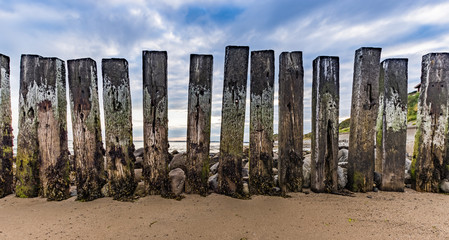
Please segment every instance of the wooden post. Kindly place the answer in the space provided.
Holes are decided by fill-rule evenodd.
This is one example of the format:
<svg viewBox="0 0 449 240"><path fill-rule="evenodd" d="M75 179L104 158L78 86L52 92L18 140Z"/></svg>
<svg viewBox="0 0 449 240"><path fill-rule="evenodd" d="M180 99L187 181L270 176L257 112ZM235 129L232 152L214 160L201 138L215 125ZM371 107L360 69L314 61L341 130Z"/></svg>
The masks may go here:
<svg viewBox="0 0 449 240"><path fill-rule="evenodd" d="M223 96L222 109L222 116L220 142L219 173L218 177L219 191L223 194L236 197L240 197L244 196L243 190L242 171L242 161L244 134L246 95L248 67L249 51L249 47L243 46L227 46L226 51L224 71Z"/></svg>
<svg viewBox="0 0 449 240"><path fill-rule="evenodd" d="M0 54L0 139L2 139L0 142L0 198L12 193L13 179L13 136L11 107L10 86L10 61L9 57L4 55Z"/></svg>
<svg viewBox="0 0 449 240"><path fill-rule="evenodd" d="M311 162L311 190L315 192L324 192L331 193L338 190L337 172L338 162L338 135L339 113L339 57L331 57L319 56L313 62L313 74L312 97L312 136L311 147L312 151Z"/></svg>
<svg viewBox="0 0 449 240"><path fill-rule="evenodd" d="M212 79L213 73L213 55L198 55L192 54L190 57L190 79L189 84L188 107L187 142L187 169L185 187L187 193L197 193L203 195L207 194L208 188L209 160L211 112Z"/></svg>
<svg viewBox="0 0 449 240"><path fill-rule="evenodd" d="M251 54L250 92L251 90L250 101L250 161L249 186L251 194L272 194L272 190L274 183L272 171L273 163L273 140L274 88L274 51L270 50L264 51L252 51Z"/></svg>
<svg viewBox="0 0 449 240"><path fill-rule="evenodd" d="M70 197L69 160L69 156L67 136L67 112L65 62L57 58L40 58L39 62L41 76L35 82L37 89L37 118L38 124L37 128L39 147L40 161L40 195L51 200L63 200Z"/></svg>
<svg viewBox="0 0 449 240"><path fill-rule="evenodd" d="M41 57L36 55L22 55L21 58L20 84L19 97L19 127L17 152L16 161L16 196L21 198L34 197L38 196L39 190L39 165L40 160L37 127L37 90L38 88L36 83L40 77L40 72L39 61Z"/></svg>
<svg viewBox="0 0 449 240"><path fill-rule="evenodd" d="M130 85L128 71L128 62L124 59L102 59L102 65L103 87L103 99L105 122L106 157L109 187L113 198L117 200L126 200L133 196L136 187L136 183L134 179L134 164L135 160L133 139L132 132L132 115Z"/></svg>
<svg viewBox="0 0 449 240"><path fill-rule="evenodd" d="M381 189L385 191L404 191L405 164L406 150L407 124L407 59L386 59L381 64L379 83L379 94L381 98L378 115L381 119L381 123L378 127L377 131L376 146L376 161L381 163L381 168L379 172L382 174L382 178Z"/></svg>
<svg viewBox="0 0 449 240"><path fill-rule="evenodd" d="M278 132L279 136L278 140L279 158L278 164L279 176L279 183L281 190L284 195L288 192L298 192L302 191L303 181L302 167L303 161L302 151L303 145L303 116L304 72L303 67L302 52L282 52L279 58L280 63L279 76L279 128Z"/></svg>
<svg viewBox="0 0 449 240"><path fill-rule="evenodd" d="M167 51L143 51L143 95L144 139L144 154L143 175L148 193L151 195L159 195L166 196L169 194L168 175L168 165L169 161L168 146L168 113L167 90Z"/></svg>
<svg viewBox="0 0 449 240"><path fill-rule="evenodd" d="M380 56L381 52L381 48L360 48L355 52L354 73L352 96L351 118L350 123L350 133L348 159L348 185L349 189L356 192L360 191L363 192L372 191L374 180L374 170L375 158L374 153L375 149L375 128L378 109L379 83Z"/></svg>
<svg viewBox="0 0 449 240"><path fill-rule="evenodd" d="M83 201L87 201L102 197L101 189L105 183L104 162L104 150L102 141L101 130L98 91L96 62L88 57L84 59L68 60L68 69L69 91L72 117L73 143L76 171L78 200Z"/></svg>
<svg viewBox="0 0 449 240"><path fill-rule="evenodd" d="M415 145L412 166L412 173L416 180L415 187L417 191L440 192L439 185L442 180L449 178L448 137L449 132L448 129L449 122L448 103L449 95L448 91L449 85L449 53L430 53L422 57L421 91L419 101L419 108L417 118L418 129L415 138Z"/></svg>

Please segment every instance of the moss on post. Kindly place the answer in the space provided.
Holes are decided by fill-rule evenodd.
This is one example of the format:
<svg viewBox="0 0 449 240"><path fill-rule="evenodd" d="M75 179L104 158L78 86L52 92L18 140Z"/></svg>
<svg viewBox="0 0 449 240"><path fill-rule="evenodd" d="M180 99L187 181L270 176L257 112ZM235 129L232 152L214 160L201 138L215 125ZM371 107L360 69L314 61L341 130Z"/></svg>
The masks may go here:
<svg viewBox="0 0 449 240"><path fill-rule="evenodd" d="M134 164L135 160L133 139L132 134L132 115L130 87L128 68L128 62L124 59L102 59L102 65L103 87L103 99L105 122L106 159L109 185L112 197L116 200L129 200L133 195L137 185L134 179Z"/></svg>
<svg viewBox="0 0 449 240"><path fill-rule="evenodd" d="M352 95L351 117L349 146L348 157L348 186L352 191L359 192L373 191L375 160L375 131L379 100L379 78L380 60L381 48L360 48L355 52L354 67L354 75Z"/></svg>
<svg viewBox="0 0 449 240"><path fill-rule="evenodd" d="M449 114L448 109L449 89L449 53L430 53L422 57L421 92L419 102L417 123L418 129L415 138L415 145L412 166L412 174L415 178L415 182L414 186L417 191L440 192L439 185L442 180L449 177L449 169L446 167L449 163L448 119Z"/></svg>
<svg viewBox="0 0 449 240"><path fill-rule="evenodd" d="M187 193L194 193L203 195L207 195L208 189L209 157L210 141L211 107L213 68L213 55L200 55L192 54L190 57L190 75L188 101L187 143L187 161L186 165L187 171L186 176L185 189Z"/></svg>
<svg viewBox="0 0 449 240"><path fill-rule="evenodd" d="M12 124L11 109L10 84L10 61L9 57L4 55L0 54L0 140L1 138L0 145L0 198L12 193L13 179L13 134L11 124Z"/></svg>
<svg viewBox="0 0 449 240"><path fill-rule="evenodd" d="M84 59L68 60L68 73L70 102L72 118L73 140L74 155L75 161L77 189L78 195L77 200L84 201L88 201L93 200L102 196L101 189L105 183L104 160L104 150L102 141L101 130L98 92L97 77L97 69L95 61L89 58Z"/></svg>
<svg viewBox="0 0 449 240"><path fill-rule="evenodd" d="M269 195L273 194L274 181L272 168L273 166L273 130L274 98L274 51L270 50L264 51L252 51L251 54L250 92L250 155L249 188L251 194L259 195Z"/></svg>
<svg viewBox="0 0 449 240"><path fill-rule="evenodd" d="M303 81L304 72L303 67L302 52L284 52L279 57L280 61L279 80L279 131L278 129L279 138L278 142L279 156L278 166L279 172L279 183L281 190L284 195L288 192L302 192L303 180L302 168L303 162L302 150L303 146L303 111L304 79Z"/></svg>
<svg viewBox="0 0 449 240"><path fill-rule="evenodd" d="M222 116L220 142L220 152L218 178L219 191L223 194L236 197L244 197L242 175L242 160L244 132L246 97L247 79L248 69L249 47L241 46L227 46L225 54L224 76L223 89Z"/></svg>
<svg viewBox="0 0 449 240"><path fill-rule="evenodd" d="M16 196L23 198L38 196L39 190L39 164L40 160L38 139L37 126L37 103L38 87L36 82L40 79L41 74L40 73L39 61L41 57L36 55L22 55L21 58L20 84L19 97L19 126L18 141L16 161Z"/></svg>
<svg viewBox="0 0 449 240"><path fill-rule="evenodd" d="M379 107L378 119L381 119L377 129L376 164L381 164L376 168L382 176L382 180L380 188L385 191L404 191L405 165L406 148L407 126L407 59L387 59L381 63L380 76L380 83L379 94L383 96L382 101Z"/></svg>
<svg viewBox="0 0 449 240"><path fill-rule="evenodd" d="M311 189L315 192L324 192L331 193L338 190L337 174L338 160L338 133L339 111L339 57L326 57L322 56L316 58L313 62L312 109L312 135L311 148L312 152L311 161Z"/></svg>
<svg viewBox="0 0 449 240"><path fill-rule="evenodd" d="M70 186L69 173L69 156L67 137L67 112L65 62L56 58L40 58L39 63L41 71L40 72L41 76L36 81L38 90L37 101L37 111L39 151L40 157L40 195L50 200L64 200L70 196L69 190Z"/></svg>
<svg viewBox="0 0 449 240"><path fill-rule="evenodd" d="M169 155L168 152L168 121L167 82L167 52L163 51L143 51L143 95L144 145L143 176L147 190L150 195L161 195L165 197L169 197L168 172Z"/></svg>

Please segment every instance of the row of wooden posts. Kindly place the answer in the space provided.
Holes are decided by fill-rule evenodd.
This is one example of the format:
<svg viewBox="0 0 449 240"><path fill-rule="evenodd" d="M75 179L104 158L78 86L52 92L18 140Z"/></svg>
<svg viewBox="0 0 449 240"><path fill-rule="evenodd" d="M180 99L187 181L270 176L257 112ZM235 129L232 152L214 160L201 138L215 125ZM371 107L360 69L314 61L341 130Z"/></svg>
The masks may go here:
<svg viewBox="0 0 449 240"><path fill-rule="evenodd" d="M22 55L20 72L19 127L15 180L13 185L13 161L9 74L9 57L0 54L1 75L0 108L1 139L0 156L0 197L12 193L14 184L17 197L34 197L39 195L50 200L61 200L69 197L69 156L67 140L67 111L65 62L56 58L46 58L35 55ZM102 59L102 68L106 150L102 143L96 61L88 58L67 61L77 191L79 200L92 200L102 196L101 188L107 183L113 199L127 199L135 192L131 102L127 60L123 59ZM361 48L355 51L348 166L348 188L353 191L372 191L374 170L382 174L381 190L403 191L407 117L407 59L388 59L380 63L381 48ZM438 184L449 175L448 114L449 53L432 53L423 56L420 105L413 168L417 190L439 192ZM339 92L339 57L320 56L313 61L311 190L318 192L337 192ZM245 197L242 176L242 162L249 52L249 47L227 46L225 57L218 186L220 193L236 197ZM143 175L147 193L171 197L168 180L167 51L143 51L143 81L144 149ZM275 58L273 50L251 52L250 65L250 163L249 184L250 194L272 194L275 183L273 179L273 117ZM283 52L279 59L279 185L282 193L303 191L303 69L302 52ZM186 193L207 194L208 190L213 55L192 55L190 59L190 78L188 94L187 163L185 189ZM104 170L104 155L107 163Z"/></svg>

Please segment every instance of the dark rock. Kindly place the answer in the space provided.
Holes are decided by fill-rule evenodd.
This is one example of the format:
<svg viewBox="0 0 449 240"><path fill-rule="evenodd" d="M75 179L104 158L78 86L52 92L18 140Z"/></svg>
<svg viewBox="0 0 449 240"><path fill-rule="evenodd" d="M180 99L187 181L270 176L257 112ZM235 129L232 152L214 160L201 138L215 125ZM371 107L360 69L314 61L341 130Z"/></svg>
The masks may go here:
<svg viewBox="0 0 449 240"><path fill-rule="evenodd" d="M375 171L374 174L374 183L375 183L377 187L381 186L382 178L381 174Z"/></svg>
<svg viewBox="0 0 449 240"><path fill-rule="evenodd" d="M186 153L181 153L174 155L174 156L172 160L169 165L169 169L172 170L178 168L182 169L185 173L187 170L186 165L187 157Z"/></svg>
<svg viewBox="0 0 449 240"><path fill-rule="evenodd" d="M134 164L134 169L142 169L143 161L143 157L136 157L136 160Z"/></svg>
<svg viewBox="0 0 449 240"><path fill-rule="evenodd" d="M139 157L143 157L144 153L144 148L139 148L134 151L134 155L136 158Z"/></svg>
<svg viewBox="0 0 449 240"><path fill-rule="evenodd" d="M172 193L178 196L179 195L183 192L184 188L184 185L186 177L185 172L180 168L175 168L169 172L169 177L170 185Z"/></svg>
<svg viewBox="0 0 449 240"><path fill-rule="evenodd" d="M406 170L404 176L404 183L407 184L411 184L412 182L412 180L410 172Z"/></svg>
<svg viewBox="0 0 449 240"><path fill-rule="evenodd" d="M367 198L372 199L372 196L370 195L368 195Z"/></svg>
<svg viewBox="0 0 449 240"><path fill-rule="evenodd" d="M378 192L379 191L377 187L374 187L373 190L374 192Z"/></svg>
<svg viewBox="0 0 449 240"><path fill-rule="evenodd" d="M348 166L348 162L339 162L338 165L339 166L343 168L346 168L347 170Z"/></svg>
<svg viewBox="0 0 449 240"><path fill-rule="evenodd" d="M212 155L214 156L211 156L209 163L210 168L211 167L215 164L219 162L220 153L219 152L215 154Z"/></svg>
<svg viewBox="0 0 449 240"><path fill-rule="evenodd" d="M171 153L173 155L175 155L179 153L178 150L174 149Z"/></svg>

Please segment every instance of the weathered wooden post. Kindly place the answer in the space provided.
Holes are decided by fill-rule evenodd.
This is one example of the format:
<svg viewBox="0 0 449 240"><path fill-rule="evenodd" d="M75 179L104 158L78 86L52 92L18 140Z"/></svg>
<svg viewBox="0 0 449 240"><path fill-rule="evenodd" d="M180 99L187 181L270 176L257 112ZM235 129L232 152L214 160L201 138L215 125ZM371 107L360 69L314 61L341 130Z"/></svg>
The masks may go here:
<svg viewBox="0 0 449 240"><path fill-rule="evenodd" d="M3 141L0 141L0 198L12 193L13 179L13 142L12 119L11 108L10 85L10 61L9 57L4 55L0 54L0 138Z"/></svg>
<svg viewBox="0 0 449 240"><path fill-rule="evenodd" d="M244 134L246 95L248 67L249 51L249 47L243 46L227 46L225 54L224 78L223 89L222 116L220 142L220 150L218 183L220 192L227 195L233 196L238 198L244 196L243 190L242 171L242 161Z"/></svg>
<svg viewBox="0 0 449 240"><path fill-rule="evenodd" d="M41 75L40 72L39 61L41 57L36 55L22 55L21 58L20 84L19 97L19 124L18 141L16 161L16 196L23 198L30 197L34 197L38 196L39 190L39 165L40 159L37 128L37 97L37 87L36 83L39 79Z"/></svg>
<svg viewBox="0 0 449 240"><path fill-rule="evenodd" d="M412 166L412 173L416 180L415 187L417 191L440 192L439 183L446 178L449 178L448 138L448 128L449 122L448 103L449 95L448 91L449 85L449 53L430 53L422 57L421 91L419 102L418 119L417 117L418 129L415 138L415 145Z"/></svg>
<svg viewBox="0 0 449 240"><path fill-rule="evenodd" d="M39 62L40 68L40 76L35 82L37 89L36 103L37 107L37 120L38 124L37 131L39 145L40 163L39 169L40 173L40 195L51 200L63 200L70 197L69 162L69 156L67 136L67 112L65 62L57 58L40 58Z"/></svg>
<svg viewBox="0 0 449 240"><path fill-rule="evenodd" d="M250 96L250 157L249 186L251 194L273 194L274 181L272 172L273 162L273 130L274 98L274 51L270 50L263 51L251 51Z"/></svg>
<svg viewBox="0 0 449 240"><path fill-rule="evenodd" d="M407 120L407 69L408 59L387 59L381 63L379 83L379 111L378 116L381 121L377 127L376 150L376 163L380 162L380 169L376 169L382 176L381 189L385 191L404 191L405 160L406 154Z"/></svg>
<svg viewBox="0 0 449 240"><path fill-rule="evenodd" d="M168 146L168 113L167 90L167 51L143 51L143 90L144 144L144 154L143 175L149 195L158 195L167 196L169 193L168 178L168 165L169 161Z"/></svg>
<svg viewBox="0 0 449 240"><path fill-rule="evenodd" d="M304 72L303 67L302 52L282 52L279 58L280 63L279 76L279 128L278 132L279 136L278 140L279 158L278 164L279 176L279 183L282 193L285 194L288 192L298 192L302 191L303 181L302 167L303 159L302 153L303 143L303 116Z"/></svg>
<svg viewBox="0 0 449 240"><path fill-rule="evenodd" d="M72 120L73 138L73 143L76 171L78 200L83 201L93 200L102 196L101 190L105 182L104 161L104 150L102 141L101 130L98 91L96 62L89 58L68 61L68 78Z"/></svg>
<svg viewBox="0 0 449 240"><path fill-rule="evenodd" d="M105 122L106 160L107 164L108 180L110 189L110 193L115 200L126 200L133 196L136 187L136 183L134 179L134 164L135 160L133 139L132 132L132 115L130 86L128 70L128 62L124 59L102 59L102 65L103 87L103 99Z"/></svg>
<svg viewBox="0 0 449 240"><path fill-rule="evenodd" d="M363 192L372 191L374 182L375 146L375 129L378 110L379 82L379 76L381 48L369 48L363 47L355 51L353 86L350 127L349 151L348 156L348 185L349 189L356 192L360 191Z"/></svg>
<svg viewBox="0 0 449 240"><path fill-rule="evenodd" d="M330 193L338 190L337 172L338 162L338 135L339 113L339 57L333 57L319 56L313 62L313 74L312 97L312 137L311 146L312 150L311 163L311 190L315 192L326 192Z"/></svg>
<svg viewBox="0 0 449 240"><path fill-rule="evenodd" d="M209 159L211 118L211 102L213 70L213 55L200 55L192 54L190 58L190 79L189 84L188 107L187 142L187 169L185 187L187 193L197 193L203 195L207 194L208 188Z"/></svg>

